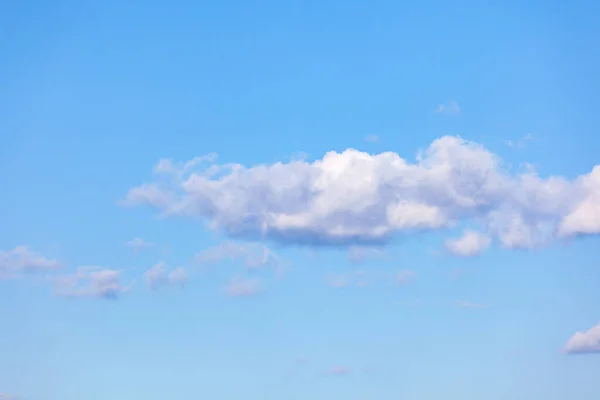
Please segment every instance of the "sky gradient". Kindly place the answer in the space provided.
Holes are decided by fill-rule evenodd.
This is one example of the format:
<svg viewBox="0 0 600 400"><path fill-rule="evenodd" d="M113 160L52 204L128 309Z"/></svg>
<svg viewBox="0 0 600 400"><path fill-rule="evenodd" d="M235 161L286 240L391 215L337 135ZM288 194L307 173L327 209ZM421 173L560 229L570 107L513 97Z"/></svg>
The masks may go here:
<svg viewBox="0 0 600 400"><path fill-rule="evenodd" d="M0 399L44 400L209 399L287 400L374 399L597 400L600 365L600 157L600 59L595 49L600 48L599 3L590 1L475 2L307 1L295 4L271 1L109 2L5 2L0 8L0 177L4 185L0 202Z"/></svg>

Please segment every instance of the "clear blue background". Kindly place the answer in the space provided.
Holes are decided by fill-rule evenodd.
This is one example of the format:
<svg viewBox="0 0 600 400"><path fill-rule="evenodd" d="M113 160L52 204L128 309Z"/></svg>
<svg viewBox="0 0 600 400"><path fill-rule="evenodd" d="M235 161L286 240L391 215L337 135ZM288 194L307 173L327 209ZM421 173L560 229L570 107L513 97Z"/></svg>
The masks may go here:
<svg viewBox="0 0 600 400"><path fill-rule="evenodd" d="M326 273L350 269L346 253L322 249L313 260L301 249L276 249L293 264L285 278L272 284L262 296L245 299L223 297L219 287L241 267L228 264L191 280L185 290L149 292L140 280L143 271L162 258L172 266L186 265L194 254L221 241L192 222L157 219L149 209L121 209L116 203L130 188L149 178L152 166L163 156L181 160L216 151L221 162L272 163L302 151L317 159L327 151L353 147L369 152L394 151L409 159L438 136L454 133L479 142L511 163L530 162L544 175L559 174L571 177L588 172L599 160L600 96L600 4L596 1L419 1L332 1L203 1L1 2L0 17L0 250L23 244L73 266L94 265L124 270L128 280L136 280L135 290L118 301L55 299L47 286L25 280L0 282L0 390L33 400L208 399L443 399L597 400L600 356L566 357L558 351L574 331L589 328L600 320L598 240L594 238L535 252L510 252L494 248L480 258L464 260L433 256L430 249L442 247L441 235L414 238L388 250L389 258L363 266L388 273L405 268L417 271L415 284L400 289L391 284L335 291L325 284ZM137 235L157 245L134 256L123 244ZM457 116L435 115L436 105L456 100L463 111ZM457 299L494 304L490 309L460 309L450 304ZM535 138L518 152L503 143L529 134ZM343 364L353 371L347 376L324 376L324 371ZM452 269L461 267L470 272L454 283L449 279ZM379 135L379 142L365 142L366 135Z"/></svg>

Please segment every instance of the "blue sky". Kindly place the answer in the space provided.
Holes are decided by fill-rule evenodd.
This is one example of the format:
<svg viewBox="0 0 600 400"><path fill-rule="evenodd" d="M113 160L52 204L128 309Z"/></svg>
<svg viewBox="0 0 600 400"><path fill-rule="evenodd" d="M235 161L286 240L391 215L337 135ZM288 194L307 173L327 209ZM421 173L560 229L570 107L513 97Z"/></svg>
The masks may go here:
<svg viewBox="0 0 600 400"><path fill-rule="evenodd" d="M447 2L418 2L176 2L6 2L0 6L0 178L4 184L0 204L0 399L46 400L165 399L489 399L597 399L600 343L599 284L600 183L599 92L600 3L589 1Z"/></svg>

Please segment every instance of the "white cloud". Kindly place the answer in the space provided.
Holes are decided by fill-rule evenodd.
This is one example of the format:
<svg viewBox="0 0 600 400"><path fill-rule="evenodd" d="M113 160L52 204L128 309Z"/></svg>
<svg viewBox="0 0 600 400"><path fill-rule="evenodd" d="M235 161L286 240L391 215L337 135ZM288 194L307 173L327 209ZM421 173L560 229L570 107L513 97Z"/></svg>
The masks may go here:
<svg viewBox="0 0 600 400"><path fill-rule="evenodd" d="M569 339L564 347L564 351L568 354L600 353L600 323L584 332L577 332Z"/></svg>
<svg viewBox="0 0 600 400"><path fill-rule="evenodd" d="M211 164L200 170L196 162L164 165L160 166L161 175L155 181L130 189L123 204L154 206L164 215L206 219L212 228L221 230L231 237L251 239L266 238L288 244L319 245L364 245L383 244L395 235L434 230L453 226L462 221L476 220L506 248L532 248L546 245L558 236L600 233L600 165L590 173L574 180L554 176L543 178L531 170L512 174L503 168L500 159L480 145L455 137L446 136L436 140L411 163L391 151L373 155L351 149L339 153L332 151L314 162L299 161L247 167L237 164Z"/></svg>
<svg viewBox="0 0 600 400"><path fill-rule="evenodd" d="M371 142L376 142L380 140L380 137L377 135L376 135L370 134L372 135L367 135L365 138L366 141Z"/></svg>
<svg viewBox="0 0 600 400"><path fill-rule="evenodd" d="M531 141L533 138L533 134L529 133L520 139L515 141L513 140L506 140L504 143L509 147L516 150L522 149L526 146L527 142Z"/></svg>
<svg viewBox="0 0 600 400"><path fill-rule="evenodd" d="M150 244L143 239L138 237L131 240L126 243L126 246L129 247L136 253L140 251L145 248L150 246Z"/></svg>
<svg viewBox="0 0 600 400"><path fill-rule="evenodd" d="M260 279L250 278L235 277L226 285L225 290L226 294L233 297L246 297L253 296L259 294L262 290L262 285Z"/></svg>
<svg viewBox="0 0 600 400"><path fill-rule="evenodd" d="M27 246L18 246L13 249L6 251L0 251L0 279L7 279L16 278L26 273L32 273L54 270L61 267L61 263L57 260L44 257L37 253L32 251Z"/></svg>
<svg viewBox="0 0 600 400"><path fill-rule="evenodd" d="M559 225L559 235L566 236L592 234L596 234L600 233L600 165L595 166L590 174L580 177L575 184L573 195L579 198L580 200L561 221Z"/></svg>
<svg viewBox="0 0 600 400"><path fill-rule="evenodd" d="M200 263L210 263L225 260L241 261L247 268L252 269L261 268L267 266L275 268L281 265L281 261L277 255L270 249L262 244L252 243L243 243L227 242L208 249L196 255L195 260Z"/></svg>
<svg viewBox="0 0 600 400"><path fill-rule="evenodd" d="M482 233L467 229L460 238L454 239L450 239L446 241L446 248L454 255L462 257L469 257L481 254L483 252L488 248L491 242L490 238Z"/></svg>
<svg viewBox="0 0 600 400"><path fill-rule="evenodd" d="M175 268L169 272L164 262L159 262L147 270L144 274L146 281L150 288L157 289L167 286L182 286L186 283L188 278L186 270L182 267Z"/></svg>
<svg viewBox="0 0 600 400"><path fill-rule="evenodd" d="M94 297L112 299L118 298L122 294L129 290L120 283L120 271L97 267L79 267L75 273L51 278L54 283L54 290L57 295L64 297Z"/></svg>
<svg viewBox="0 0 600 400"><path fill-rule="evenodd" d="M198 165L205 163L212 163L216 161L217 157L217 153L212 153L202 156L196 157L189 161L181 163L176 163L169 159L161 159L154 168L154 172L158 174L175 175L181 176L187 172L191 170Z"/></svg>
<svg viewBox="0 0 600 400"><path fill-rule="evenodd" d="M446 104L440 104L436 107L435 112L438 113L443 114L456 115L460 113L461 109L457 102L455 101L451 101Z"/></svg>
<svg viewBox="0 0 600 400"><path fill-rule="evenodd" d="M397 278L396 276L397 283L401 285L405 285L411 283L416 274L413 271L409 270L402 270L397 273Z"/></svg>

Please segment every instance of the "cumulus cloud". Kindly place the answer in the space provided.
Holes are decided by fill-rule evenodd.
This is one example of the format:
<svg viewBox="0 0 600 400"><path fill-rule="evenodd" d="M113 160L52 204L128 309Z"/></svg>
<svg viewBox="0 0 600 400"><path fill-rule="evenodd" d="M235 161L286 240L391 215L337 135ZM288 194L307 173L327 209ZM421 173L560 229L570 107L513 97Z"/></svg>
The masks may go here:
<svg viewBox="0 0 600 400"><path fill-rule="evenodd" d="M164 262L159 262L147 270L144 274L144 276L149 287L153 289L158 289L162 287L173 286L182 286L186 283L188 278L186 270L182 267L179 267L169 271Z"/></svg>
<svg viewBox="0 0 600 400"><path fill-rule="evenodd" d="M265 245L254 243L243 243L227 242L208 249L196 255L195 260L200 263L210 263L225 260L241 261L247 268L252 269L261 268L266 266L275 267L280 266L281 261L275 253Z"/></svg>
<svg viewBox="0 0 600 400"><path fill-rule="evenodd" d="M301 161L246 167L239 164L214 164L214 156L202 158L179 164L163 160L155 169L155 180L130 189L124 201L125 205L149 205L159 210L162 215L205 219L211 228L221 230L231 237L251 239L266 238L286 244L321 245L363 245L384 244L396 235L428 231L451 227L461 222L474 220L483 224L486 231L506 248L532 248L546 245L558 237L600 233L600 166L595 167L592 172L573 180L555 176L541 177L531 170L515 173L505 170L499 158L480 145L455 137L446 136L436 140L418 154L416 162L412 163L393 152L370 154L351 149L341 152L329 151L322 159L311 162Z"/></svg>
<svg viewBox="0 0 600 400"><path fill-rule="evenodd" d="M61 263L54 259L50 259L30 250L27 246L18 246L13 249L6 251L0 251L0 279L7 279L16 278L22 276L23 274L30 273L49 271L57 269L61 267Z"/></svg>
<svg viewBox="0 0 600 400"><path fill-rule="evenodd" d="M121 275L120 271L98 267L79 267L75 273L51 278L54 284L54 290L56 295L69 298L82 297L116 299L129 288L123 286L120 281Z"/></svg>
<svg viewBox="0 0 600 400"><path fill-rule="evenodd" d="M465 230L464 234L460 238L454 239L450 239L446 241L446 249L456 256L465 257L469 257L478 255L484 252L489 246L491 242L491 238L479 232L471 230Z"/></svg>
<svg viewBox="0 0 600 400"><path fill-rule="evenodd" d="M451 101L446 104L440 104L436 107L435 112L441 114L456 115L460 113L461 109L457 102L455 101Z"/></svg>
<svg viewBox="0 0 600 400"><path fill-rule="evenodd" d="M586 331L581 332L581 331L575 333L567 342L564 347L564 352L568 354L600 353L600 323Z"/></svg>
<svg viewBox="0 0 600 400"><path fill-rule="evenodd" d="M143 239L138 237L126 242L126 246L131 248L132 249L135 254L145 248L150 246L150 244Z"/></svg>
<svg viewBox="0 0 600 400"><path fill-rule="evenodd" d="M243 278L238 276L233 278L225 287L225 293L232 297L246 297L253 296L259 294L262 290L262 285L260 280L255 278Z"/></svg>
<svg viewBox="0 0 600 400"><path fill-rule="evenodd" d="M574 191L572 195L579 199L566 216L561 219L558 230L559 236L587 235L600 233L600 165L596 165L590 174L579 177L573 187Z"/></svg>

